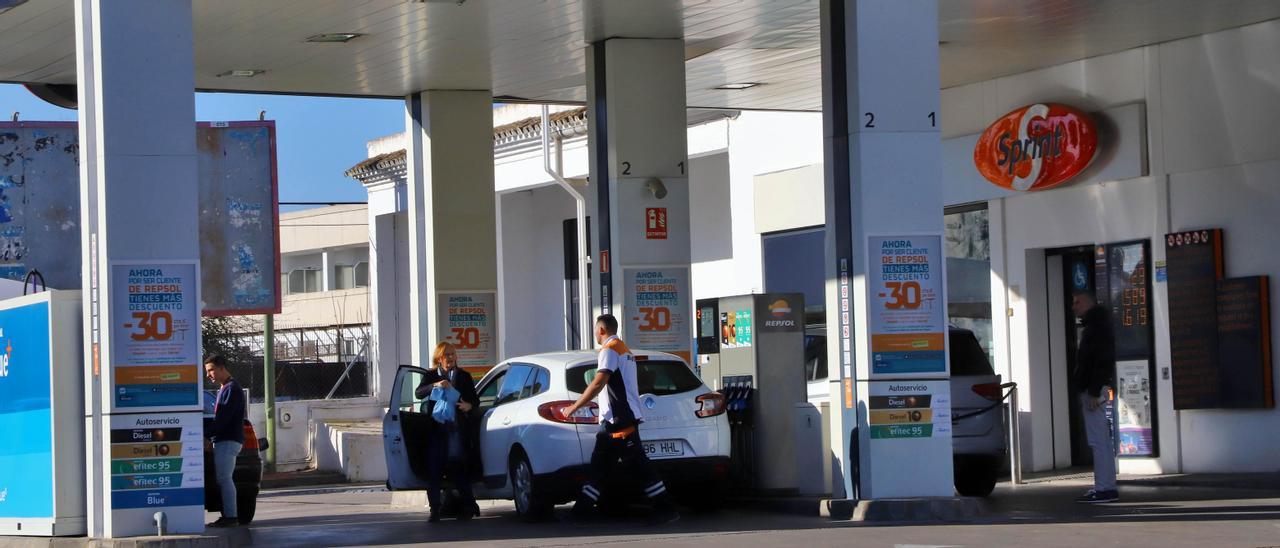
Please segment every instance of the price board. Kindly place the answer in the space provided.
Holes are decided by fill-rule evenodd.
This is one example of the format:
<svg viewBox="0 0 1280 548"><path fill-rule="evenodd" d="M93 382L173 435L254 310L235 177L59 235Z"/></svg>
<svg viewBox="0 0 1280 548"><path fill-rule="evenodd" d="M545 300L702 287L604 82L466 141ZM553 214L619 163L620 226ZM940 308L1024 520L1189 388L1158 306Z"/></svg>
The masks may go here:
<svg viewBox="0 0 1280 548"><path fill-rule="evenodd" d="M169 516L171 531L200 531L204 512L204 473L203 428L199 413L116 414L110 418L110 433L106 474L109 478L110 503L113 529L118 536L143 534L154 529L152 515L162 509Z"/></svg>

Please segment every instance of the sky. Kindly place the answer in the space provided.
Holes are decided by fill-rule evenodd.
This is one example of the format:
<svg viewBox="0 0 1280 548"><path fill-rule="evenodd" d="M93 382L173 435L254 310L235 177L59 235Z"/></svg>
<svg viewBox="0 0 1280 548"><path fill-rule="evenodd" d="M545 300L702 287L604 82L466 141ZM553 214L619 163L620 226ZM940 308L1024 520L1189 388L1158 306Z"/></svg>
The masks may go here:
<svg viewBox="0 0 1280 548"><path fill-rule="evenodd" d="M277 155L280 196L281 202L350 201L364 202L368 197L360 183L343 175L344 171L367 157L365 142L404 130L403 102L399 100L338 98L220 93L195 93L196 119L200 121L228 121L257 120L260 111L265 110L267 119L277 121ZM22 85L0 84L0 120L10 120L14 111L19 112L21 121L76 121L77 112L49 104L31 94ZM281 207L282 212L300 208Z"/></svg>

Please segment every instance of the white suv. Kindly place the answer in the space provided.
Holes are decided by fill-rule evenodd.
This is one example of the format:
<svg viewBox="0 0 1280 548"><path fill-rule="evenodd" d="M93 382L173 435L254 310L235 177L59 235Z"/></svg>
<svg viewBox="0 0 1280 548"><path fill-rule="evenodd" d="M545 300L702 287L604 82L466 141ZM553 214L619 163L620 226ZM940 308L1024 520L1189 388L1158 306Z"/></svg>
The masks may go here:
<svg viewBox="0 0 1280 548"><path fill-rule="evenodd" d="M568 418L561 411L578 399L595 372L597 354L593 351L571 351L513 358L496 366L476 385L481 404L472 427L480 429L483 483L475 486L477 498L512 498L520 516L533 517L547 513L553 505L574 500L583 484L599 427L594 404ZM710 390L679 357L663 353L636 351L638 385L644 420L640 430L646 453L672 491L693 503L717 505L727 488L730 449L729 432L723 396ZM384 420L384 438L390 490L426 488L422 475L426 448L425 424L429 419L422 401L412 395L426 370L402 365L396 378L391 404ZM638 492L638 486L623 483L606 487L606 493Z"/></svg>

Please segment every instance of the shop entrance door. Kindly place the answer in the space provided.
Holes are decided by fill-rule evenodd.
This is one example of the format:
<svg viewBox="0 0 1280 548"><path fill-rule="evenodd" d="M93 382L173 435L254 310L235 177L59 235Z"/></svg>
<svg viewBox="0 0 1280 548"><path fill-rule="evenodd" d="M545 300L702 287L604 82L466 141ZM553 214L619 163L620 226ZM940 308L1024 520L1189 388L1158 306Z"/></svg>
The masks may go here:
<svg viewBox="0 0 1280 548"><path fill-rule="evenodd" d="M1052 416L1055 469L1092 465L1092 455L1086 439L1079 401L1076 395L1082 390L1071 374L1075 366L1075 353L1081 328L1071 309L1072 295L1075 290L1096 291L1094 245L1050 250L1046 252L1047 297L1049 317L1050 360L1052 391Z"/></svg>

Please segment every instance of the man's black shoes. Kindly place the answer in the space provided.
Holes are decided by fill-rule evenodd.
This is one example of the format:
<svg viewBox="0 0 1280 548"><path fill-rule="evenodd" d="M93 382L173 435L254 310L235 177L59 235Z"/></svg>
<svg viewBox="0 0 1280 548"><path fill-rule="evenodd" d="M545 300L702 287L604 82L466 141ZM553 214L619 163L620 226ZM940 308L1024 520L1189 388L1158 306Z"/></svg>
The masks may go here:
<svg viewBox="0 0 1280 548"><path fill-rule="evenodd" d="M1119 501L1118 491L1114 490L1100 491L1090 490L1082 496L1074 500L1078 503L1090 504L1109 503Z"/></svg>
<svg viewBox="0 0 1280 548"><path fill-rule="evenodd" d="M680 519L680 515L674 508L662 508L660 509L655 509L653 513L648 520L648 524L652 526L663 525L675 522Z"/></svg>
<svg viewBox="0 0 1280 548"><path fill-rule="evenodd" d="M212 528L221 528L234 527L239 525L238 519L233 517L221 517L217 520L207 524L207 527Z"/></svg>

